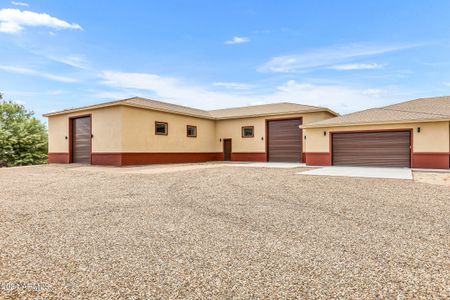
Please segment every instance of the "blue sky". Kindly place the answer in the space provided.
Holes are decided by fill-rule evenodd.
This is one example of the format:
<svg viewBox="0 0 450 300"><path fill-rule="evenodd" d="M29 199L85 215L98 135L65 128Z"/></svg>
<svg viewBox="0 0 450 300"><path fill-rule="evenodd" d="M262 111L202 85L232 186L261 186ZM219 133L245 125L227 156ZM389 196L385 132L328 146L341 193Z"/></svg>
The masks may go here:
<svg viewBox="0 0 450 300"><path fill-rule="evenodd" d="M0 1L0 89L6 98L23 103L37 114L135 96L141 96L199 108L208 109L285 101L330 107L340 114L415 98L450 94L450 1L180 1L18 1Z"/></svg>

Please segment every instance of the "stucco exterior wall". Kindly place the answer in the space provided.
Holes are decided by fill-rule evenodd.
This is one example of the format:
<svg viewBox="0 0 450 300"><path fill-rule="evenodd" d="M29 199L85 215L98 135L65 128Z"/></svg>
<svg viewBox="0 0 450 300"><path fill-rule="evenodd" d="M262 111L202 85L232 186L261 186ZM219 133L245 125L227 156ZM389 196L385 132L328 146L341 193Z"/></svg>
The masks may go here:
<svg viewBox="0 0 450 300"><path fill-rule="evenodd" d="M154 152L158 153L179 152L215 152L214 142L216 123L212 120L204 119L174 114L131 107L123 107L121 137L122 135L122 152ZM168 135L155 135L155 121L168 122ZM197 126L197 137L186 137L186 125Z"/></svg>
<svg viewBox="0 0 450 300"><path fill-rule="evenodd" d="M265 152L265 118L258 117L258 118L235 119L231 120L223 120L217 121L216 127L215 144L215 152L223 152L223 139L232 139L232 152ZM241 131L242 126L254 126L254 138L242 138Z"/></svg>
<svg viewBox="0 0 450 300"><path fill-rule="evenodd" d="M122 145L121 134L120 134L122 126L122 107L110 107L106 108L91 110L64 115L50 116L48 120L49 153L69 153L69 118L91 114L92 120L92 132L93 136L92 143L92 152L120 152Z"/></svg>
<svg viewBox="0 0 450 300"><path fill-rule="evenodd" d="M429 123L412 123L384 125L347 126L343 127L339 127L314 129L304 129L304 136L305 134L307 143L304 152L330 152L330 139L329 132L350 131L379 130L390 129L413 129L413 152L450 152L449 145L449 122L431 122ZM421 133L417 132L417 127L421 127ZM323 133L324 131L328 132L325 137Z"/></svg>
<svg viewBox="0 0 450 300"><path fill-rule="evenodd" d="M250 152L266 152L266 120L271 120L303 117L303 124L308 124L317 121L333 117L333 115L327 112L314 112L316 113L294 114L289 114L277 116L247 118L224 120L218 120L216 126L215 151L218 152L223 152L223 139L232 138L232 152L237 152L241 153ZM241 131L242 126L254 126L254 138L242 138Z"/></svg>
<svg viewBox="0 0 450 300"><path fill-rule="evenodd" d="M69 146L70 140L69 121L72 117L91 115L92 121L92 147L91 164L123 165L218 160L223 160L223 139L232 138L232 160L244 160L265 161L267 157L266 148L266 120L297 118L301 117L306 124L334 117L330 112L320 112L261 117L252 117L222 120L213 120L126 106L110 106L61 115L49 116L48 121L49 147L49 162L60 163L71 163ZM449 168L450 142L450 123L446 122L432 122L335 127L331 128L303 129L303 152L308 165L332 165L332 157L330 150L330 132L383 130L396 129L413 129L413 152L411 158L411 166L421 168ZM155 135L155 121L168 122L168 135ZM241 133L242 126L254 126L254 138L242 138ZM186 125L197 126L197 137L186 137ZM416 131L420 127L420 132Z"/></svg>
<svg viewBox="0 0 450 300"><path fill-rule="evenodd" d="M329 112L321 112L302 114L290 114L273 117L260 117L224 120L210 120L162 112L132 107L116 106L63 115L50 116L48 120L49 134L49 153L69 153L69 118L78 116L91 115L92 119L92 152L106 153L111 152L153 152L157 153L178 152L223 152L223 147L220 139L232 138L232 152L265 152L266 138L266 120L302 117L305 124L332 117ZM169 135L155 135L155 121L168 122ZM241 138L241 126L254 126L254 138ZM192 125L197 126L197 138L186 137L186 125Z"/></svg>

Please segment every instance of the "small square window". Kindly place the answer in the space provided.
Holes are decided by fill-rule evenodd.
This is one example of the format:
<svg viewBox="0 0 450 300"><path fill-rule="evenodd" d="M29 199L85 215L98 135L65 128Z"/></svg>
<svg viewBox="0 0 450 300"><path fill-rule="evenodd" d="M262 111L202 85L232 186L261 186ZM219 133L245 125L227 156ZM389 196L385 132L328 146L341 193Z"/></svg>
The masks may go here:
<svg viewBox="0 0 450 300"><path fill-rule="evenodd" d="M242 129L242 137L245 138L250 138L254 137L254 126L243 126Z"/></svg>
<svg viewBox="0 0 450 300"><path fill-rule="evenodd" d="M155 134L158 135L168 135L168 123L164 122L157 122L159 121L155 122Z"/></svg>
<svg viewBox="0 0 450 300"><path fill-rule="evenodd" d="M187 137L197 137L197 126L187 125Z"/></svg>

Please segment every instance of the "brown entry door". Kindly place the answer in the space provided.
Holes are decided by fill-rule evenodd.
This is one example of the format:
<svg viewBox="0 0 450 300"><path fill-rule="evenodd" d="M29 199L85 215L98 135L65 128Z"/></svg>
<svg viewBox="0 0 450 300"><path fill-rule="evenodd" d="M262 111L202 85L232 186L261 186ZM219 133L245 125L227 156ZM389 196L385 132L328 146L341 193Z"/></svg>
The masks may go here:
<svg viewBox="0 0 450 300"><path fill-rule="evenodd" d="M370 166L393 167L410 167L410 131L393 132L372 132L350 133L336 133L332 134L333 165L342 166Z"/></svg>
<svg viewBox="0 0 450 300"><path fill-rule="evenodd" d="M80 117L72 120L72 161L75 163L79 163L90 164L91 160L91 117Z"/></svg>
<svg viewBox="0 0 450 300"><path fill-rule="evenodd" d="M302 131L299 127L302 123L302 119L293 119L291 120L276 120L268 121L267 128L268 126L268 160L274 162L302 162Z"/></svg>
<svg viewBox="0 0 450 300"><path fill-rule="evenodd" d="M232 140L230 139L224 139L223 141L223 145L224 161L231 161L232 142Z"/></svg>

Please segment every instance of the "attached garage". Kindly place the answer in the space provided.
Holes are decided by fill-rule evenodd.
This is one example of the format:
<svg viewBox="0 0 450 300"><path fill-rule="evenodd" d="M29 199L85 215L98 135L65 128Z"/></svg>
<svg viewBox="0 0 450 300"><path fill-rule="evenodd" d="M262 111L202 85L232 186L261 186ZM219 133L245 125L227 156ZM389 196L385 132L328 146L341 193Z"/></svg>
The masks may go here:
<svg viewBox="0 0 450 300"><path fill-rule="evenodd" d="M447 169L450 167L450 96L443 97L421 98L383 107L368 109L329 119L302 125L304 136L304 153L306 165L315 166L366 166Z"/></svg>
<svg viewBox="0 0 450 300"><path fill-rule="evenodd" d="M271 120L267 121L267 125L268 145L267 143L268 160L272 162L302 162L302 130L298 127L303 123L301 118L296 119L282 120Z"/></svg>
<svg viewBox="0 0 450 300"><path fill-rule="evenodd" d="M332 133L332 164L338 166L361 166L394 167L405 167L409 168L411 165L411 131L382 131L380 132L354 132Z"/></svg>

